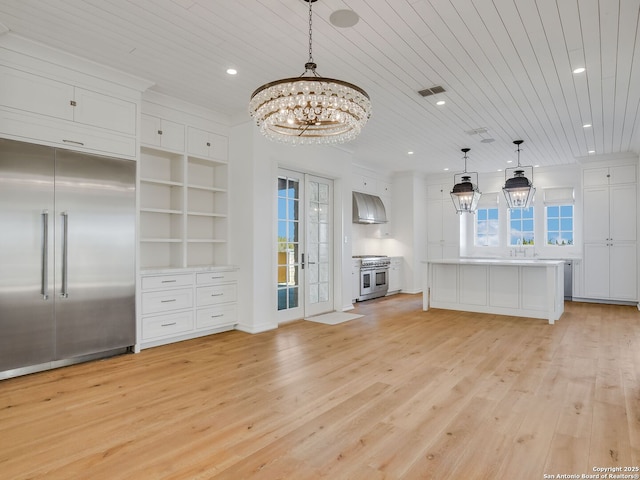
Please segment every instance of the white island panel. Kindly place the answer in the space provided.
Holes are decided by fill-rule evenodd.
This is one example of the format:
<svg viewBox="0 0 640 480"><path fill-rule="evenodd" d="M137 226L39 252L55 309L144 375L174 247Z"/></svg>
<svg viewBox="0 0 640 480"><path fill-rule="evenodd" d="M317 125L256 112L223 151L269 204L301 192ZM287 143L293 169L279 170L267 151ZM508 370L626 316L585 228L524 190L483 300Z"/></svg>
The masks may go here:
<svg viewBox="0 0 640 480"><path fill-rule="evenodd" d="M460 296L459 300L461 303L474 305L487 306L487 291L486 286L488 279L488 267L481 265L461 265L459 270L460 276Z"/></svg>
<svg viewBox="0 0 640 480"><path fill-rule="evenodd" d="M520 290L519 281L519 271L509 266L499 266L495 265L491 267L489 284L494 287L489 289L490 303L491 307L512 308L518 308L519 304L519 294Z"/></svg>
<svg viewBox="0 0 640 480"><path fill-rule="evenodd" d="M435 265L433 271L434 282L437 282L440 287L436 291L432 292L434 296L433 300L439 302L458 302L458 274L457 270L449 268L445 265Z"/></svg>
<svg viewBox="0 0 640 480"><path fill-rule="evenodd" d="M423 295L423 308L426 312L429 307L486 313L548 319L550 324L559 319L564 310L564 262L553 260L475 259L427 260L426 284Z"/></svg>

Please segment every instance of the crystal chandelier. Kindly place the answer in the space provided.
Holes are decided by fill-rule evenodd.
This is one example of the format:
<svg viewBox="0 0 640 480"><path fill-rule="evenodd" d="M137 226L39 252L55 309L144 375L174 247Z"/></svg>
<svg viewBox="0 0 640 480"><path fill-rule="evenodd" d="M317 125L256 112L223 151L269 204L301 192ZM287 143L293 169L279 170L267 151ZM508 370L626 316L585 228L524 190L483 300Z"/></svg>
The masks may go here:
<svg viewBox="0 0 640 480"><path fill-rule="evenodd" d="M268 83L255 90L252 95L249 106L249 114L254 118L262 133L269 139L295 145L302 144L334 144L347 142L357 137L371 115L371 104L368 94L362 89L348 82L318 76L312 54L312 4L317 0L303 0L309 3L309 59L305 66L305 72L299 77L288 78Z"/></svg>
<svg viewBox="0 0 640 480"><path fill-rule="evenodd" d="M468 148L464 148L460 150L464 153L465 167L464 173L454 175L454 185L453 189L450 193L452 199L457 213L474 213L477 209L478 202L481 196L481 193L478 188L478 174L475 172L467 172L467 153L471 150ZM475 180L475 183L472 183L472 176Z"/></svg>
<svg viewBox="0 0 640 480"><path fill-rule="evenodd" d="M532 201L536 190L533 186L533 184L525 175L525 169L529 170L532 181L533 179L533 167L522 167L520 164L520 146L524 140L517 140L512 142L517 146L518 160L518 166L513 168L509 168L505 170L505 179L512 171L513 177L506 179L503 191L509 208L528 208Z"/></svg>

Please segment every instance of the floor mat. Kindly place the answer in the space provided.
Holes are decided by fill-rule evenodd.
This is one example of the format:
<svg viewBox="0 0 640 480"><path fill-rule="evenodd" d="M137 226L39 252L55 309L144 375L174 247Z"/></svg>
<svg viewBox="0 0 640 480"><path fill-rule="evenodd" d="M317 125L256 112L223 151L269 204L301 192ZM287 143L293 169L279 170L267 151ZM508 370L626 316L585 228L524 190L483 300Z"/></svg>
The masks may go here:
<svg viewBox="0 0 640 480"><path fill-rule="evenodd" d="M363 315L355 314L351 314L343 312L331 312L328 313L306 318L304 319L306 320L329 325L334 325L342 323L351 320L363 317Z"/></svg>

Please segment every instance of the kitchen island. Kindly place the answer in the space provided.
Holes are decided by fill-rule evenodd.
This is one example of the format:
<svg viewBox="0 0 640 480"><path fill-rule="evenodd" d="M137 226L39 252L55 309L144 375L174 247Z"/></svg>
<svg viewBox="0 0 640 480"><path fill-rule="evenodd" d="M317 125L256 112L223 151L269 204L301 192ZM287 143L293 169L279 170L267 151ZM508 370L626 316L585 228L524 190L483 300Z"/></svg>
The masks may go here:
<svg viewBox="0 0 640 480"><path fill-rule="evenodd" d="M426 267L425 286L423 293L423 310L427 311L430 307L475 312L548 319L550 325L561 316L564 310L564 262L559 260L513 259L476 259L467 258L423 261Z"/></svg>

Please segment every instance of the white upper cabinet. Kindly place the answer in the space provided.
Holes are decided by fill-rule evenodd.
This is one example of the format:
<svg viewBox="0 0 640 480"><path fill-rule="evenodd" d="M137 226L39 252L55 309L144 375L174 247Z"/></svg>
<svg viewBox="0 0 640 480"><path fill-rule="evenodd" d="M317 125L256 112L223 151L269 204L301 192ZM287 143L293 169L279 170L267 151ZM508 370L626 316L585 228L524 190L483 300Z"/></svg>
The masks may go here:
<svg viewBox="0 0 640 480"><path fill-rule="evenodd" d="M144 114L141 115L141 144L159 147L163 149L181 152L185 150L185 125L155 116Z"/></svg>
<svg viewBox="0 0 640 480"><path fill-rule="evenodd" d="M135 103L81 88L75 87L73 101L74 121L80 123L130 135L136 135L136 112L137 108Z"/></svg>
<svg viewBox="0 0 640 480"><path fill-rule="evenodd" d="M136 102L84 88L40 75L0 65L0 134L20 140L58 145L62 145L66 148L125 156L135 158L137 154L137 112L138 106Z"/></svg>
<svg viewBox="0 0 640 480"><path fill-rule="evenodd" d="M0 104L8 107L72 121L74 112L71 102L74 98L74 86L45 78L41 76L30 74L16 69L0 66L0 76L2 88L0 88Z"/></svg>
<svg viewBox="0 0 640 480"><path fill-rule="evenodd" d="M621 166L595 168L591 168L583 170L583 186L586 187L607 185L630 184L636 184L636 165L623 165Z"/></svg>
<svg viewBox="0 0 640 480"><path fill-rule="evenodd" d="M222 160L226 161L227 157L228 143L227 137L189 126L187 129L187 153L194 156Z"/></svg>

